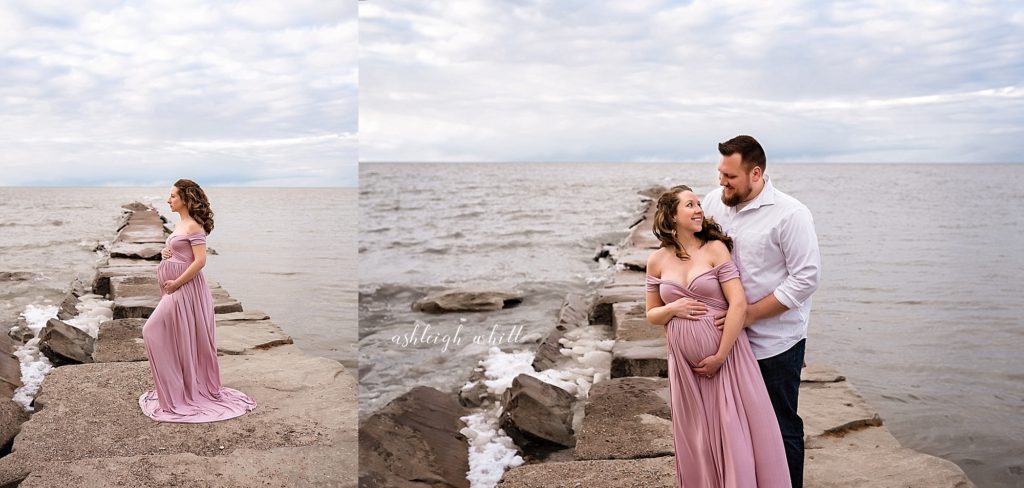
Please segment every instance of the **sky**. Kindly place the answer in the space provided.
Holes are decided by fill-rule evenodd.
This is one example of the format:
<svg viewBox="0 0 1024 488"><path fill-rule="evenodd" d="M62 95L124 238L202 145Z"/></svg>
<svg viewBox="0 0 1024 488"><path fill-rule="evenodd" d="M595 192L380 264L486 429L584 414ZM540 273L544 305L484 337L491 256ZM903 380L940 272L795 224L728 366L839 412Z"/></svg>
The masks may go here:
<svg viewBox="0 0 1024 488"><path fill-rule="evenodd" d="M1024 3L979 1L937 2L847 1L843 2L785 1L768 2L639 0L604 2L580 0L368 0L359 2L360 55L360 160L365 161L689 161L718 161L717 144L739 134L751 134L763 144L770 162L1024 162Z"/></svg>
<svg viewBox="0 0 1024 488"><path fill-rule="evenodd" d="M179 178L190 178L205 186L355 186L358 182L358 25L356 1L290 0L197 1L193 0L92 1L37 0L0 3L0 186L166 186Z"/></svg>

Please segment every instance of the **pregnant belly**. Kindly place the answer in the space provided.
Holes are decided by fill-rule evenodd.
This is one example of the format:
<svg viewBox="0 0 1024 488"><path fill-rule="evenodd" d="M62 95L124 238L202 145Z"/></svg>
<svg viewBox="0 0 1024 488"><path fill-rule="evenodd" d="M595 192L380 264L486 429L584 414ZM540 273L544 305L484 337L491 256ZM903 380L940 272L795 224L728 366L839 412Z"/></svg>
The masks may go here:
<svg viewBox="0 0 1024 488"><path fill-rule="evenodd" d="M177 279L188 267L186 263L164 260L158 265L157 272L157 276L160 284L162 285L165 281Z"/></svg>
<svg viewBox="0 0 1024 488"><path fill-rule="evenodd" d="M714 325L714 318L709 316L694 320L675 318L670 321L668 333L669 349L673 355L684 358L691 366L695 366L709 356L714 355L718 351L721 339L721 333Z"/></svg>

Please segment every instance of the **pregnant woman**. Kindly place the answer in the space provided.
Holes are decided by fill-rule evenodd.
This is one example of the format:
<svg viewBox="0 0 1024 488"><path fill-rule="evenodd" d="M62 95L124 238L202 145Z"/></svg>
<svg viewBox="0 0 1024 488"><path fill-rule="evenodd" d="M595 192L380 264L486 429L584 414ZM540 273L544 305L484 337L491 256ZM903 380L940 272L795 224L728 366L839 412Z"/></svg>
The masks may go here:
<svg viewBox="0 0 1024 488"><path fill-rule="evenodd" d="M143 337L155 388L140 395L139 402L142 411L154 420L168 422L202 423L234 418L254 409L257 404L243 392L221 386L216 344L213 298L201 270L206 261L206 236L213 230L213 214L204 191L194 182L183 178L173 185L167 204L181 217L168 239L162 254L164 259L156 270L162 299L143 327Z"/></svg>
<svg viewBox="0 0 1024 488"><path fill-rule="evenodd" d="M790 480L780 430L757 364L742 326L746 310L746 300L737 269L731 258L732 241L713 220L705 220L699 200L688 186L676 186L661 195L657 203L653 232L662 246L648 258L646 303L648 322L666 326L674 451L678 487L790 487ZM725 328L720 332L715 325L715 316L726 311Z"/></svg>

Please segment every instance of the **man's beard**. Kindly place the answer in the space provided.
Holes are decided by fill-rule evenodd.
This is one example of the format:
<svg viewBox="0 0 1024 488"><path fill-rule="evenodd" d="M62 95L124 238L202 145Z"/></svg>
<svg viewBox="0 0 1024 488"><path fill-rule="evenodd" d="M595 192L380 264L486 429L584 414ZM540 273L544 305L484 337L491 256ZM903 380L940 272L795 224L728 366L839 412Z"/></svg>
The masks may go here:
<svg viewBox="0 0 1024 488"><path fill-rule="evenodd" d="M726 206L733 207L743 202L749 195L750 191L749 190L746 194L742 194L737 190L733 192L732 196L727 196L727 194L723 189L722 197L722 201Z"/></svg>

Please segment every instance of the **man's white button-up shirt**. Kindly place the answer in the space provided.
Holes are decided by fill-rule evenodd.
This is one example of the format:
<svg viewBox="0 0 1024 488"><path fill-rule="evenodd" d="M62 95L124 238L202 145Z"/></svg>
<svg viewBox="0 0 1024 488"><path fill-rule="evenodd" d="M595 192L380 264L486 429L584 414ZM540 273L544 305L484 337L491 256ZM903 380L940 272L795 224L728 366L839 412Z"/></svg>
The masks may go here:
<svg viewBox="0 0 1024 488"><path fill-rule="evenodd" d="M755 303L771 293L789 309L780 315L760 320L748 326L747 333L754 354L757 359L769 358L784 352L807 336L812 294L818 287L821 265L817 239L810 210L795 198L775 189L769 178L765 175L765 185L759 195L740 209L726 206L721 200L722 188L718 188L704 197L702 206L706 216L713 218L734 241L733 258L741 272L741 280L749 303Z"/></svg>

